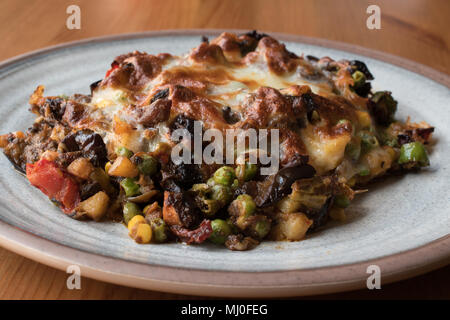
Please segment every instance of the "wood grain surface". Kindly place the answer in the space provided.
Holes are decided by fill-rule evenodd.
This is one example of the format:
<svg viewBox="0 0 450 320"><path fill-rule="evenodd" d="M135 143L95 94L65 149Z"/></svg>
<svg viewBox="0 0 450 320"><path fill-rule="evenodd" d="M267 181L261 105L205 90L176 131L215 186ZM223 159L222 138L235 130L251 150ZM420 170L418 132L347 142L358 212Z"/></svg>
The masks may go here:
<svg viewBox="0 0 450 320"><path fill-rule="evenodd" d="M450 75L450 0L393 0L377 1L349 0L313 0L309 1L291 0L173 0L154 1L134 0L97 0L93 1L61 0L1 0L0 5L0 38L2 42L0 60L48 46L75 40L106 35L154 30L191 28L250 29L297 34L345 42L394 54L423 64ZM69 290L66 286L67 274L63 272L32 261L0 248L0 299L189 299L193 297L134 289L83 278L81 290ZM321 296L325 299L369 298L380 299L411 298L450 299L450 266L416 278L389 285L383 285L381 290L365 290ZM377 4L381 9L381 30L369 30L366 26L366 8L371 4ZM81 30L68 30L66 26L66 8L74 3L81 8Z"/></svg>

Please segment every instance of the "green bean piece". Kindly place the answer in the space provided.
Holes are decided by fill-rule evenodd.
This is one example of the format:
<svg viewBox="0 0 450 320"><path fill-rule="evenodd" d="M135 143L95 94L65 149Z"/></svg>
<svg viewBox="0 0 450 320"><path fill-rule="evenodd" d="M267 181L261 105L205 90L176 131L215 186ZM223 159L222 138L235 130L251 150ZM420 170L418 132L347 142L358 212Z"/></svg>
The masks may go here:
<svg viewBox="0 0 450 320"><path fill-rule="evenodd" d="M223 166L216 171L213 176L214 181L218 184L220 184L226 186L231 186L231 185L236 177L235 173L233 168L228 166Z"/></svg>
<svg viewBox="0 0 450 320"><path fill-rule="evenodd" d="M361 170L360 170L358 174L361 176L366 176L370 175L370 170L366 168Z"/></svg>
<svg viewBox="0 0 450 320"><path fill-rule="evenodd" d="M122 156L124 157L131 158L133 156L133 152L125 147L121 146L122 147L118 147L115 151L118 156Z"/></svg>
<svg viewBox="0 0 450 320"><path fill-rule="evenodd" d="M222 206L222 204L220 201L212 199L203 199L202 204L200 208L203 213L207 216L210 217L214 215Z"/></svg>
<svg viewBox="0 0 450 320"><path fill-rule="evenodd" d="M191 191L195 192L202 196L210 192L211 188L211 186L207 184L203 183L198 183L200 184L195 184L191 187Z"/></svg>
<svg viewBox="0 0 450 320"><path fill-rule="evenodd" d="M247 217L251 215L255 212L256 209L256 205L253 199L250 195L246 194L242 194L237 197L235 201L237 202L241 210L240 210L243 216Z"/></svg>
<svg viewBox="0 0 450 320"><path fill-rule="evenodd" d="M337 195L334 200L334 204L335 204L339 207L344 208L348 207L350 204L350 200L344 195Z"/></svg>
<svg viewBox="0 0 450 320"><path fill-rule="evenodd" d="M256 234L259 239L262 239L269 233L271 225L269 221L265 219L257 221L254 227L254 230Z"/></svg>
<svg viewBox="0 0 450 320"><path fill-rule="evenodd" d="M362 86L366 82L366 78L364 74L360 71L355 71L352 75L353 81L354 79L354 83L353 87L355 88L358 88Z"/></svg>
<svg viewBox="0 0 450 320"><path fill-rule="evenodd" d="M138 205L134 203L130 202L126 202L123 208L123 214L124 222L128 225L129 222L134 216L142 214L142 213Z"/></svg>
<svg viewBox="0 0 450 320"><path fill-rule="evenodd" d="M153 157L149 155L144 155L140 157L143 160L138 163L138 169L142 174L151 176L157 172L158 165L158 161Z"/></svg>
<svg viewBox="0 0 450 320"><path fill-rule="evenodd" d="M365 153L378 146L379 146L379 143L375 135L368 131L364 130L359 132L359 135L361 139L361 153Z"/></svg>
<svg viewBox="0 0 450 320"><path fill-rule="evenodd" d="M134 196L140 193L139 189L140 189L139 185L131 178L124 178L120 183L121 187L124 189L125 193L126 196L129 197Z"/></svg>
<svg viewBox="0 0 450 320"><path fill-rule="evenodd" d="M416 141L409 143L403 144L400 150L400 155L398 161L399 164L416 163L420 166L429 166L429 160L427 152L424 146L421 142Z"/></svg>
<svg viewBox="0 0 450 320"><path fill-rule="evenodd" d="M226 218L228 219L226 221L229 226L231 230L232 234L235 234L239 232L239 230L236 226L236 224L235 226L230 218Z"/></svg>
<svg viewBox="0 0 450 320"><path fill-rule="evenodd" d="M352 141L346 145L345 152L351 159L355 161L359 159L361 152L361 143L358 141Z"/></svg>
<svg viewBox="0 0 450 320"><path fill-rule="evenodd" d="M216 185L212 186L211 193L211 199L216 200L223 206L232 200L232 192L230 188L226 186L218 184L219 185Z"/></svg>
<svg viewBox="0 0 450 320"><path fill-rule="evenodd" d="M232 231L229 225L225 220L220 219L216 219L212 221L211 222L211 226L213 231L209 238L208 239L212 242L216 244L224 244L227 238L231 233L232 235Z"/></svg>
<svg viewBox="0 0 450 320"><path fill-rule="evenodd" d="M164 221L160 218L157 218L152 220L150 224L152 228L154 238L156 242L161 243L166 242L168 237L167 234L167 226Z"/></svg>
<svg viewBox="0 0 450 320"><path fill-rule="evenodd" d="M216 184L213 177L209 178L207 181L207 185L211 187L215 185L216 185Z"/></svg>

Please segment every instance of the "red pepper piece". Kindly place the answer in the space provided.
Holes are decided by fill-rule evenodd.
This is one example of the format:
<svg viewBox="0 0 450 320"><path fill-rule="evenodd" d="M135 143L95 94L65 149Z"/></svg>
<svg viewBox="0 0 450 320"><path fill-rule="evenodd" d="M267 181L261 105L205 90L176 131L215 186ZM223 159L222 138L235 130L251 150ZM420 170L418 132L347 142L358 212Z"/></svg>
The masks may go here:
<svg viewBox="0 0 450 320"><path fill-rule="evenodd" d="M38 188L51 199L55 200L59 203L62 210L66 213L71 213L73 211L80 201L79 187L76 181L58 167L56 163L45 159L41 159L35 163L26 165L26 174L28 179L32 185Z"/></svg>

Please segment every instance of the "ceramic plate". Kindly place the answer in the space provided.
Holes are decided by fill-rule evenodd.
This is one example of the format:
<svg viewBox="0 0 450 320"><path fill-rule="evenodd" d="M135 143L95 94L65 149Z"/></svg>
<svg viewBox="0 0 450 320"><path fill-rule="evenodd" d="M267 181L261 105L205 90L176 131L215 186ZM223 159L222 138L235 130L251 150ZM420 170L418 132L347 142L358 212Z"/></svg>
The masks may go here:
<svg viewBox="0 0 450 320"><path fill-rule="evenodd" d="M190 246L178 244L138 245L130 240L123 225L114 223L79 222L65 216L38 190L30 186L26 179L14 170L4 155L0 155L0 242L4 247L46 264L63 269L72 264L80 265L82 275L120 284L162 291L203 295L238 296L280 296L321 293L359 288L366 285L367 267L374 264L380 267L382 284L418 274L448 263L450 254L450 217L449 213L450 163L449 139L450 135L450 94L448 76L405 60L357 47L321 40L274 34L276 38L285 41L289 50L297 53L361 60L365 62L376 78L373 82L374 89L389 89L400 104L397 117L424 120L435 126L436 143L430 157L431 167L418 173L388 179L369 186L370 192L359 196L349 209L348 223L330 223L326 229L311 235L301 242L265 242L254 250L243 252L234 252L212 245ZM0 127L2 133L28 128L34 118L28 111L27 99L39 83L46 86L46 95L89 93L89 84L102 78L115 56L135 50L156 54L162 52L181 54L198 45L201 35L217 35L217 31L195 30L135 34L88 40L49 48L15 58L0 64Z"/></svg>

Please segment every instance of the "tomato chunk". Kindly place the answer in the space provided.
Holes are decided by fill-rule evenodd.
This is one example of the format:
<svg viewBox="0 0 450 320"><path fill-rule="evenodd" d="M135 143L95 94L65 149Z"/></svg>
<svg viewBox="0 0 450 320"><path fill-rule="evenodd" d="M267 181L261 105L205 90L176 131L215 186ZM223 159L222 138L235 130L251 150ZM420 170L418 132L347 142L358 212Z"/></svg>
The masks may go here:
<svg viewBox="0 0 450 320"><path fill-rule="evenodd" d="M51 199L55 200L59 203L62 210L66 213L71 213L80 201L79 187L76 181L60 169L55 162L44 159L42 159L33 164L27 164L26 169L26 174L28 179L32 185L38 188Z"/></svg>
<svg viewBox="0 0 450 320"><path fill-rule="evenodd" d="M119 64L115 63L114 62L111 66L111 68L106 72L105 77L106 78L110 75L112 71L113 71L119 67Z"/></svg>

